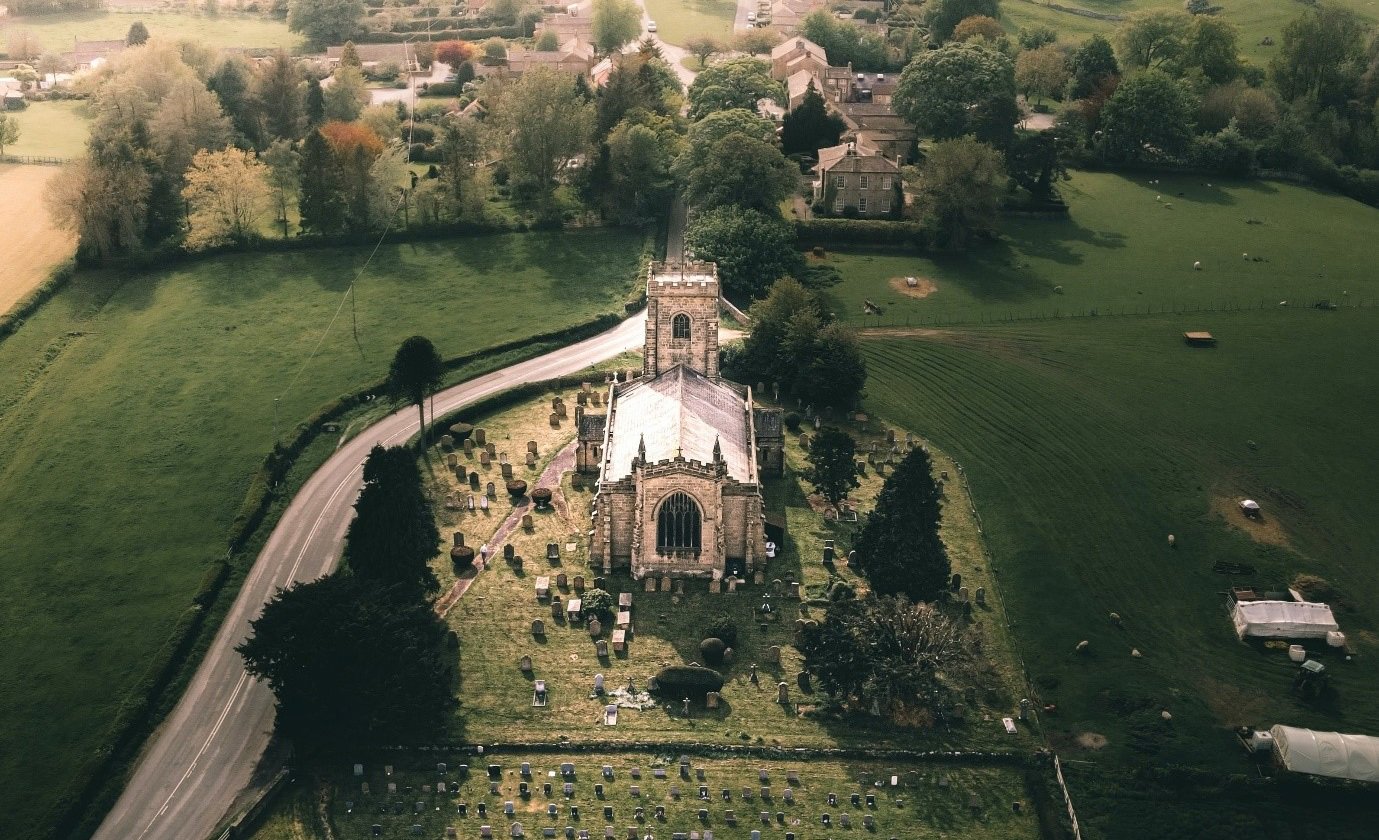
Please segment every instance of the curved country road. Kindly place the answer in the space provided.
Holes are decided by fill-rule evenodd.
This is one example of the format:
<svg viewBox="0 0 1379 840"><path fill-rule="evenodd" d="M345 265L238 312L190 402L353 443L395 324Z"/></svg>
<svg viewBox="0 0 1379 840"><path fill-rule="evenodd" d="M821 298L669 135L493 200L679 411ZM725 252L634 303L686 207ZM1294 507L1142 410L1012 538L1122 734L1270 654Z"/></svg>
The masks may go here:
<svg viewBox="0 0 1379 840"><path fill-rule="evenodd" d="M235 647L247 636L250 622L280 587L317 578L335 568L362 479L360 467L374 444L399 445L418 431L416 410L410 406L391 415L347 442L311 476L289 505L257 559L213 643L176 708L151 739L119 800L94 836L98 840L203 840L220 824L249 780L271 737L275 703L267 686L247 676ZM521 384L568 375L644 344L645 313L587 340L458 385L435 395L435 411L440 415L484 397Z"/></svg>

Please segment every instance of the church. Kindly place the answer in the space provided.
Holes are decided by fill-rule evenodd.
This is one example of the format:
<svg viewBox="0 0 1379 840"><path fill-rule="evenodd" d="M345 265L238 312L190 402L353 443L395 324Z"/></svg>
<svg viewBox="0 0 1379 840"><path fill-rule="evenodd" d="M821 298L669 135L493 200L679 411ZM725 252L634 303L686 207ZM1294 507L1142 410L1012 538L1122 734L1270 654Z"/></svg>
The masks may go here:
<svg viewBox="0 0 1379 840"><path fill-rule="evenodd" d="M646 329L642 376L609 386L606 414L583 414L578 427L577 470L599 477L592 515L591 562L609 572L626 569L637 580L648 575L720 579L730 575L743 576L766 565L764 508L760 477L782 471L784 442L780 409L756 408L750 388L723 379L719 374L718 337L720 291L716 266L710 263L653 263L648 271Z"/></svg>

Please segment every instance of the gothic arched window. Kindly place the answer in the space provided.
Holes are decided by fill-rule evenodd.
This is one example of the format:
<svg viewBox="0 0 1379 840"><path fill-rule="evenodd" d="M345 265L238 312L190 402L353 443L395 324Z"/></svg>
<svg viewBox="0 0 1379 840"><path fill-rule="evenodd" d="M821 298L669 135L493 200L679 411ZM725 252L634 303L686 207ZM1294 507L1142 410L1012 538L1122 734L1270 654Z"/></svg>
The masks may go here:
<svg viewBox="0 0 1379 840"><path fill-rule="evenodd" d="M701 547L701 515L698 506L690 496L682 492L676 492L662 503L657 519L657 548L659 553L667 553L681 551L699 551Z"/></svg>
<svg viewBox="0 0 1379 840"><path fill-rule="evenodd" d="M681 313L674 316L672 320L672 338L678 340L689 340L691 336L691 324L689 315Z"/></svg>

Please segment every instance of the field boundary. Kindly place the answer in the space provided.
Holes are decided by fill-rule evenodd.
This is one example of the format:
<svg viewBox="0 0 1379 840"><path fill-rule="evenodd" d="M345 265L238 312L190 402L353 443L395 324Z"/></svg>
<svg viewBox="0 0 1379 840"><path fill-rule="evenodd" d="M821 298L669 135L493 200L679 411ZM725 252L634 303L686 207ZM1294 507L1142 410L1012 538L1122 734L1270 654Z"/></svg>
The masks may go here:
<svg viewBox="0 0 1379 840"><path fill-rule="evenodd" d="M72 158L48 156L6 154L0 157L0 163L39 165L50 165L61 166L72 162Z"/></svg>

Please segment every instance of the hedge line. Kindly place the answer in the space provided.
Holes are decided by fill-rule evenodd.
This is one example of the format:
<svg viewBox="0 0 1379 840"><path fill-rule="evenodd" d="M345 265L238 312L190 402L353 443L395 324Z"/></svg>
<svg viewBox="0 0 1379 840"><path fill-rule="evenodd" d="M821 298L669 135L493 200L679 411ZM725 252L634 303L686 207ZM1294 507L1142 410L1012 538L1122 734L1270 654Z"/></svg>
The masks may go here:
<svg viewBox="0 0 1379 840"><path fill-rule="evenodd" d="M103 745L96 750L89 763L76 774L68 792L54 804L47 837L56 838L92 833L122 791L128 766L158 722L155 715L157 701L183 669L204 625L204 620L233 571L227 558L244 549L265 521L276 497L271 487L283 479L303 451L325 427L367 396L383 388L383 381L324 404L298 426L292 439L269 454L251 479L250 486L227 535L227 556L209 567L189 606L146 670L144 676L121 702ZM507 342L448 359L443 363L448 371L530 345L552 342L572 343L606 330L622 320L618 315L606 314L587 322L525 339ZM505 392L475 404L479 405L511 394ZM462 410L473 411L473 404Z"/></svg>
<svg viewBox="0 0 1379 840"><path fill-rule="evenodd" d="M492 27L477 27L456 29L434 30L430 33L431 41L436 42L450 40L480 41L495 37L504 38L519 38L523 34L519 26L494 26ZM372 32L363 34L354 40L358 44L381 43L402 43L417 37L415 32Z"/></svg>
<svg viewBox="0 0 1379 840"><path fill-rule="evenodd" d="M796 238L803 244L812 245L819 242L834 243L857 243L912 246L923 249L929 245L927 229L920 223L874 220L823 218L795 221Z"/></svg>
<svg viewBox="0 0 1379 840"><path fill-rule="evenodd" d="M75 275L75 262L69 258L50 272L49 277L22 298L6 313L0 315L0 342L17 330L25 320L69 283Z"/></svg>

